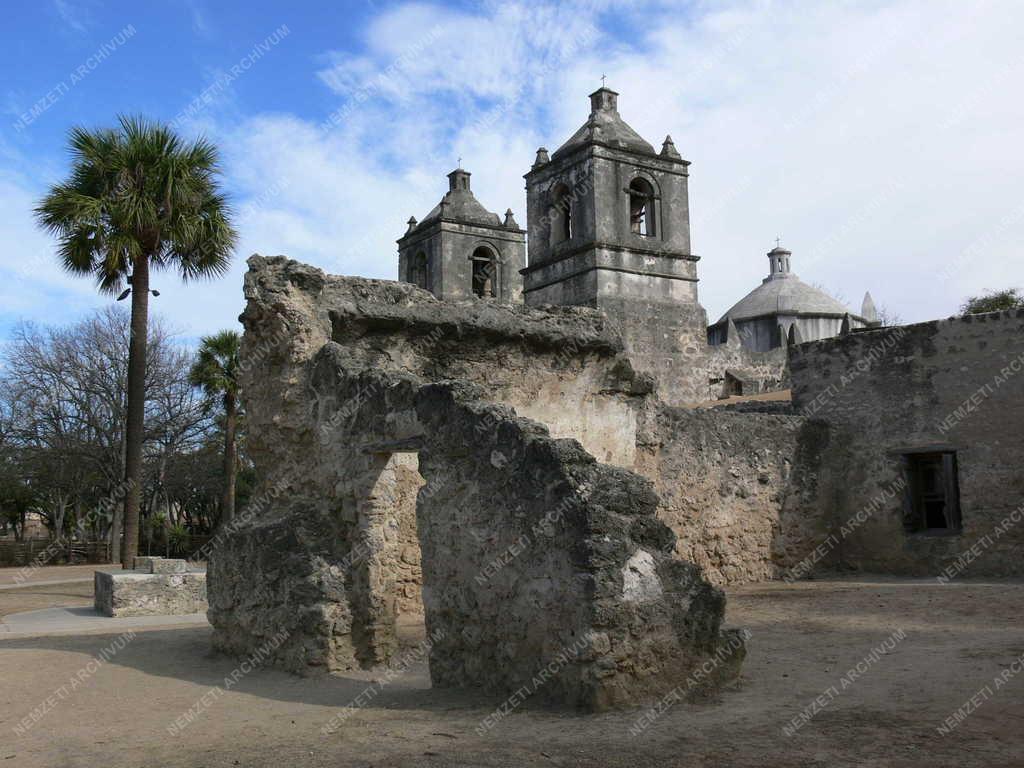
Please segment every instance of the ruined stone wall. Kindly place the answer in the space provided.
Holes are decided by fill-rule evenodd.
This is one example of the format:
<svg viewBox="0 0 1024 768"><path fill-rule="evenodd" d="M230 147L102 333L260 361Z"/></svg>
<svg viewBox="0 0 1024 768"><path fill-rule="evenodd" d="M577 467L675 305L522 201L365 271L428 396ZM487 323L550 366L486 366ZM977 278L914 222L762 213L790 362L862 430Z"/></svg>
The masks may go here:
<svg viewBox="0 0 1024 768"><path fill-rule="evenodd" d="M507 409L462 398L450 385L431 385L419 391L416 408L426 430L420 468L428 484L436 472L447 476L439 492L423 500L418 510L424 563L424 597L429 635L440 637L431 650L431 677L437 685L478 686L497 691L528 690L543 699L592 710L641 702L682 682L701 664L722 653L709 682L712 686L735 675L743 654L737 633L720 631L725 597L702 578L699 569L672 556L674 536L656 517L658 499L647 480L626 470L596 462L575 440L553 440L544 426L515 416Z"/></svg>
<svg viewBox="0 0 1024 768"><path fill-rule="evenodd" d="M775 579L817 546L826 536L817 505L817 468L829 437L822 424L789 414L747 412L725 408L687 409L659 406L652 409L639 438L637 471L652 479L661 500L657 516L676 533L676 555L703 568L708 579L719 585Z"/></svg>
<svg viewBox="0 0 1024 768"><path fill-rule="evenodd" d="M651 391L652 381L636 374L624 354L619 333L600 312L580 307L553 308L545 312L473 298L464 302L444 302L409 284L330 276L315 268L279 257L252 257L246 281L247 307L242 318L248 332L243 339L243 380L253 400L280 400L285 412L252 414L250 449L275 474L290 455L289 443L306 439L294 430L305 425L306 383L304 366L328 339L341 344L352 365L404 372L430 380L461 380L484 385L493 401L513 405L520 414L545 422L556 436L575 437L600 460L631 467L634 458L637 400ZM325 424L325 435L336 425Z"/></svg>
<svg viewBox="0 0 1024 768"><path fill-rule="evenodd" d="M630 466L633 462L637 406L651 384L635 374L621 354L621 341L599 313L574 307L544 313L487 301L443 302L409 284L328 276L314 268L280 257L252 258L247 276L241 375L249 428L247 448L266 487L289 501L275 504L275 520L260 520L230 541L231 557L259 559L264 536L290 550L300 541L316 542L315 554L292 566L288 577L266 585L272 601L305 603L307 633L326 639L311 651L305 640L283 642L277 651L283 665L296 669L324 664L330 668L376 663L393 653L395 616L415 610L419 564L412 543L412 504L422 479L399 461L399 449L377 455L364 446L353 454L355 438L382 434L381 426L366 418L365 406L381 395L383 383L350 389L344 398L332 370L392 372L419 382L454 379L481 384L492 400L516 405L524 415L546 421L556 436L574 436L601 459ZM225 625L216 642L226 650L246 647L251 638L288 623L285 616L264 610L258 624L251 586L236 574L220 574L213 563L210 578L224 587L211 602L211 620ZM366 568L337 570L331 562L357 556ZM388 424L388 435L400 434L403 424ZM323 592L316 602L295 595ZM227 612L242 605L239 621ZM315 382L318 360L324 382Z"/></svg>
<svg viewBox="0 0 1024 768"><path fill-rule="evenodd" d="M643 478L594 460L633 464L639 415L645 410L651 383L634 372L601 314L573 307L546 313L481 301L444 303L409 285L335 277L285 259L253 257L246 280L242 383L249 422L249 451L264 482L261 491L209 554L210 614L216 648L246 654L287 630L288 636L273 649L273 662L295 671L385 664L396 652L396 620L415 607L407 589L416 578L408 500L415 494L427 630L437 639L430 666L436 683L508 691L546 668L553 681L543 694L561 702L595 709L639 700L717 653L715 680L734 676L743 650L735 635L719 633L725 599L690 565L672 556L674 537L656 518L657 497ZM509 548L552 511L551 534L543 545L508 560ZM552 422L551 431L521 414Z"/></svg>
<svg viewBox="0 0 1024 768"><path fill-rule="evenodd" d="M425 482L419 472L417 453L393 453L394 470L393 475L396 492L394 505L396 513L386 533L394 551L387 559L394 565L396 571L394 592L396 600L394 610L399 620L414 621L421 619L423 612L421 555L416 522L416 506L418 494Z"/></svg>
<svg viewBox="0 0 1024 768"><path fill-rule="evenodd" d="M823 563L836 562L876 572L919 574L963 573L967 575L1019 575L1024 573L1024 507L1024 311L1011 311L860 332L796 346L790 356L794 405L803 413L828 422L832 441L822 472L821 505L833 531L848 531L832 547ZM959 488L963 530L949 535L904 530L906 487L902 456L919 451L956 451L959 468Z"/></svg>

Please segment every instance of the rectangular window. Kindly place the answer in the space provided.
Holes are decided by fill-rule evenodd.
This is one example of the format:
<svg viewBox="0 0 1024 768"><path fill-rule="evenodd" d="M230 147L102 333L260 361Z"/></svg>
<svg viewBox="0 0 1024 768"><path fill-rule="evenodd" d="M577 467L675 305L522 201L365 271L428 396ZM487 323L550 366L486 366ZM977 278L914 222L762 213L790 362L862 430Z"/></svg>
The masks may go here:
<svg viewBox="0 0 1024 768"><path fill-rule="evenodd" d="M906 485L904 512L904 527L909 532L959 532L962 527L960 509L957 458L955 451L905 454L902 459Z"/></svg>

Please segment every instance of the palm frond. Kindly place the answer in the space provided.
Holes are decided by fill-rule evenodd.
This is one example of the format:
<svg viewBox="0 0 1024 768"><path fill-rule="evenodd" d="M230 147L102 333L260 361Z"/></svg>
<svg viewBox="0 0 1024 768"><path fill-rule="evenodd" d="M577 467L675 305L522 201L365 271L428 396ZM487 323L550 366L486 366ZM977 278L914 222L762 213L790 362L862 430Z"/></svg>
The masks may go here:
<svg viewBox="0 0 1024 768"><path fill-rule="evenodd" d="M38 224L58 238L58 255L64 267L75 274L93 274L102 291L118 291L138 258L147 258L155 268L176 266L185 281L225 274L238 236L230 222L232 212L226 198L219 190L219 155L215 146L204 137L187 143L166 126L138 116L119 116L117 129L90 130L79 127L71 128L68 141L73 164L68 180L53 187L34 209Z"/></svg>
<svg viewBox="0 0 1024 768"><path fill-rule="evenodd" d="M190 371L190 383L203 389L207 396L212 398L224 394L236 395L238 390L237 376L241 339L237 331L225 330L214 335L203 337L195 362Z"/></svg>

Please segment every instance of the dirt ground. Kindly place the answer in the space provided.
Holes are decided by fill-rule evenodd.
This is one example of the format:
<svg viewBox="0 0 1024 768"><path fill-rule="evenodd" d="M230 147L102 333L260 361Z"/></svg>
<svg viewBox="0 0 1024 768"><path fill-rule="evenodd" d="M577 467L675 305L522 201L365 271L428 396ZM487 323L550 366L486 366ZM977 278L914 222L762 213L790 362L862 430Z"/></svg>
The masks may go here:
<svg viewBox="0 0 1024 768"><path fill-rule="evenodd" d="M629 732L644 710L585 716L520 707L486 731L481 724L499 702L471 693L430 689L425 664L417 664L385 683L377 672L304 679L271 669L256 670L229 687L225 682L239 662L209 653L209 628L142 631L109 661L87 664L116 638L115 634L0 640L0 766L106 767L177 766L197 767L370 766L604 766L630 768L653 766L875 766L882 768L965 766L1024 767L1024 674L1017 675L1024 652L1024 583L967 581L940 586L934 579L861 578L753 585L729 590L728 624L750 630L749 652L739 685L708 702L672 705L638 736ZM978 691L972 713L945 736L936 729ZM820 695L826 705L790 736L782 730ZM14 730L37 706L48 710L22 734ZM195 719L174 734L174 720L191 709ZM848 687L842 683L859 662L863 670ZM84 668L84 681L72 692L69 683ZM890 652L871 654L888 639ZM0 607L14 596L0 591ZM362 707L351 703L364 693Z"/></svg>

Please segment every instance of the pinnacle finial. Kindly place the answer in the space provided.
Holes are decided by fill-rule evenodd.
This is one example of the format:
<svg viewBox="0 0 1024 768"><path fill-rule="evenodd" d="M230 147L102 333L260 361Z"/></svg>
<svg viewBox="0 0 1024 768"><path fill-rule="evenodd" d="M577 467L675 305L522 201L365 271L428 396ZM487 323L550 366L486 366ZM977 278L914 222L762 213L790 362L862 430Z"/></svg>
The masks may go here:
<svg viewBox="0 0 1024 768"><path fill-rule="evenodd" d="M871 296L870 292L866 292L862 302L861 315L867 322L876 322L878 319L878 315L876 307Z"/></svg>
<svg viewBox="0 0 1024 768"><path fill-rule="evenodd" d="M661 156L679 160L681 157L675 146L671 136L670 135L666 135L661 152Z"/></svg>

